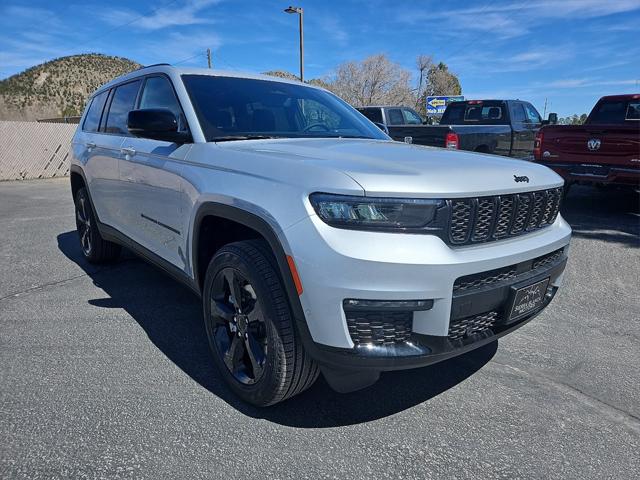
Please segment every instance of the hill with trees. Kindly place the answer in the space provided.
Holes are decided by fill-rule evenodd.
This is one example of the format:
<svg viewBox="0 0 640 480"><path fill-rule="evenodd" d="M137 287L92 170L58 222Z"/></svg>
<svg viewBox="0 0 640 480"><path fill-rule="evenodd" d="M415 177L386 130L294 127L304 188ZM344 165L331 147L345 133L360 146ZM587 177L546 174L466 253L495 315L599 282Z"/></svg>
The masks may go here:
<svg viewBox="0 0 640 480"><path fill-rule="evenodd" d="M80 115L84 108L88 96L100 86L116 77L141 67L137 62L124 58L92 53L58 58L33 67L0 81L0 120L34 120L44 118Z"/></svg>
<svg viewBox="0 0 640 480"><path fill-rule="evenodd" d="M29 121L46 118L81 115L88 96L100 86L116 77L142 67L137 62L124 58L93 53L58 58L30 68L20 73L0 81L0 120L25 120ZM326 77L309 80L308 83L326 88L356 107L375 104L414 106L420 113L425 114L425 95L459 95L462 90L457 76L442 62L435 63L430 56L419 55L416 60L416 70L412 71L402 67L383 54L377 54L358 61L350 61L338 65L332 74ZM286 71L274 70L265 74L297 81L297 76Z"/></svg>

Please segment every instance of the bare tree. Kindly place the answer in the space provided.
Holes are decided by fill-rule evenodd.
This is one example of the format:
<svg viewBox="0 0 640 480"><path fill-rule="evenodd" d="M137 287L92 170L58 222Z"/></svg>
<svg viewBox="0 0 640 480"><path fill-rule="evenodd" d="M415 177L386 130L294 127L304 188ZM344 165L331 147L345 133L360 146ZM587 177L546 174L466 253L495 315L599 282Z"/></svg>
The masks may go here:
<svg viewBox="0 0 640 480"><path fill-rule="evenodd" d="M356 61L343 63L337 68L334 76L327 83L328 88L349 103L355 106L363 106L376 104L395 105L412 105L416 102L410 86L411 73L393 62L385 54L378 54L367 58L360 62Z"/></svg>

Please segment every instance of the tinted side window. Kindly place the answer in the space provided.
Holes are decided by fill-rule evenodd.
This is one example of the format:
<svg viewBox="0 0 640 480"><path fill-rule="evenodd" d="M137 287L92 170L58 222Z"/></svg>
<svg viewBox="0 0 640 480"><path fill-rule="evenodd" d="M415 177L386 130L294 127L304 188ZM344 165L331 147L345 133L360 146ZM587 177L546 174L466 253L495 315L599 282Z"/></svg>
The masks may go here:
<svg viewBox="0 0 640 480"><path fill-rule="evenodd" d="M404 124L404 119L402 113L400 109L388 109L387 112L387 121L388 125L400 125Z"/></svg>
<svg viewBox="0 0 640 480"><path fill-rule="evenodd" d="M422 123L422 119L417 113L410 109L403 109L404 118L405 120L405 124L417 125L421 125Z"/></svg>
<svg viewBox="0 0 640 480"><path fill-rule="evenodd" d="M108 91L104 91L93 98L84 121L83 126L83 130L89 132L97 132L100 124L100 121L105 103L108 95Z"/></svg>
<svg viewBox="0 0 640 480"><path fill-rule="evenodd" d="M517 103L512 105L512 119L514 123L521 123L525 122L527 118L523 107L521 103Z"/></svg>
<svg viewBox="0 0 640 480"><path fill-rule="evenodd" d="M138 91L141 81L137 80L117 87L114 94L108 113L105 132L110 133L128 135L127 124L128 112L134 109Z"/></svg>
<svg viewBox="0 0 640 480"><path fill-rule="evenodd" d="M382 123L383 122L381 109L377 108L363 108L365 109L360 109L359 111L370 120L374 122Z"/></svg>
<svg viewBox="0 0 640 480"><path fill-rule="evenodd" d="M524 104L523 104L527 118L527 120L531 123L541 123L541 118L538 113L532 105L526 103Z"/></svg>

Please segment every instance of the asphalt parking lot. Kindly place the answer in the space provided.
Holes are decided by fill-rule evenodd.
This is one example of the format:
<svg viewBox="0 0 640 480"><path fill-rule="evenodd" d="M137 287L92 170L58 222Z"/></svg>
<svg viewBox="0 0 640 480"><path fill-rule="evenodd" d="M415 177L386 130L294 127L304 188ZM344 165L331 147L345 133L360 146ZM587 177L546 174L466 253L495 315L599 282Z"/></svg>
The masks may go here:
<svg viewBox="0 0 640 480"><path fill-rule="evenodd" d="M209 359L198 299L159 271L128 254L115 266L95 267L83 262L76 235L68 179L0 183L0 451L0 478L432 478L638 478L640 470L640 223L639 197L605 193L583 187L573 189L562 210L575 231L564 287L544 314L507 338L459 358L418 370L384 374L379 384L348 396L332 392L322 379L309 391L273 408L258 409L240 403L222 383Z"/></svg>

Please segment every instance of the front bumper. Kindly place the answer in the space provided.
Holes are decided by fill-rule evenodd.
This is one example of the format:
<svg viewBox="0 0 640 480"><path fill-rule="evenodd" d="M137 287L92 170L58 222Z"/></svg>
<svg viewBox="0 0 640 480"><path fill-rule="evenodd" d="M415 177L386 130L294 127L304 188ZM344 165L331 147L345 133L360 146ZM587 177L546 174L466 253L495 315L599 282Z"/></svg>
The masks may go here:
<svg viewBox="0 0 640 480"><path fill-rule="evenodd" d="M510 292L514 285L529 285L550 277L550 285L557 284L565 269L567 258L564 252L560 258L549 266L519 275L514 279L499 282L487 288L479 288L462 295L454 295L450 322L455 325L458 321L476 316L485 316L487 312L496 312L497 321L486 328L463 335L458 335L456 328L450 326L450 334L445 337L412 333L407 342L381 346L359 345L349 349L335 348L319 345L314 350L316 360L324 365L338 369L387 371L427 366L462 354L485 345L523 326L543 311L552 300L558 290L558 286L550 286L543 303L540 307L514 322L508 322L508 310L510 303ZM465 308L471 315L461 313Z"/></svg>
<svg viewBox="0 0 640 480"><path fill-rule="evenodd" d="M486 344L526 323L547 305L561 284L571 229L559 215L554 225L516 238L467 247L451 248L434 235L402 234L341 230L330 227L314 215L285 231L304 289L300 299L304 317L304 340L309 354L321 364L337 368L387 370L417 367L440 361ZM350 333L344 306L345 299L394 300L431 300L431 309L412 312L410 340L395 345L378 347L355 345ZM512 283L530 282L550 277L550 296L541 308L515 323L509 324L499 321L490 329L472 337L452 341L449 330L455 321L490 310L499 312L504 309ZM454 285L459 278L516 265L521 265L564 248L563 257L544 271L540 270L488 286L481 290L454 291Z"/></svg>

